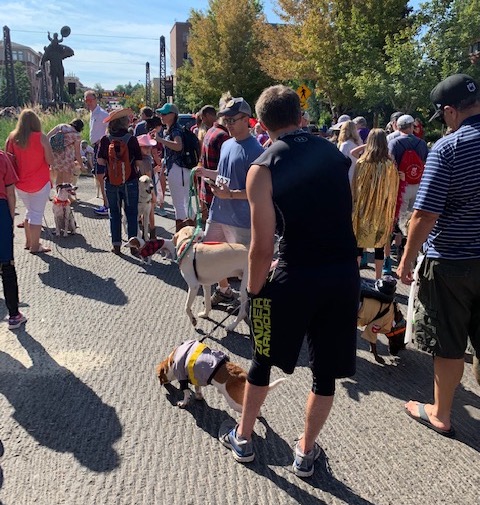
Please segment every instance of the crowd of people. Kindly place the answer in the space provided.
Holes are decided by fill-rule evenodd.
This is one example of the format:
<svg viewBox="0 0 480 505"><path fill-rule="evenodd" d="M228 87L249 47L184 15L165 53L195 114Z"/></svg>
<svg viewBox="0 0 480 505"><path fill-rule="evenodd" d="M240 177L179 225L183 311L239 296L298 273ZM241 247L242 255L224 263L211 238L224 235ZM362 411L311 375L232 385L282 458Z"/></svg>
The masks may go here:
<svg viewBox="0 0 480 505"><path fill-rule="evenodd" d="M12 155L0 154L0 215L2 230L8 228L0 250L5 296L9 312L9 328L18 328L26 319L18 310L18 289L13 260L13 221L16 189L25 206L25 248L34 254L50 252L39 242L42 218L52 183L71 183L80 164L87 163L99 184L103 203L95 212L109 217L113 253L120 254L122 208L126 217L129 238L138 234L138 177L144 173L155 181L156 201L162 211L167 183L174 208L175 231L195 223L190 204L190 180L198 187L206 241L241 243L249 247L249 292L253 351L242 416L237 426L220 437L239 462L253 461L254 450L251 438L256 417L267 394L271 367L275 365L288 374L294 371L303 340L307 337L313 380L306 406L304 431L295 445L293 471L299 476L308 478L321 451L316 439L332 408L336 379L354 375L360 270L367 249L374 249L375 279L392 274L391 246L396 246L398 277L407 284L412 282L412 271L422 246L424 257L420 273L415 339L420 348L433 354L435 373L434 403L428 404L411 401L404 406L408 415L444 436L454 436L451 414L454 391L461 379L468 336L474 349L474 369L480 385L480 190L480 95L476 81L462 73L443 80L431 93L437 117L447 125L451 133L438 141L429 152L421 122L405 112L393 112L385 129L369 127L366 119L342 114L328 130L313 128L294 90L280 85L265 89L255 104L256 120L245 98L223 95L217 108L208 104L201 108L191 129L198 137L201 148L198 165L192 169L185 164L185 131L179 122L179 108L168 102L155 110L145 106L134 125L130 109L103 111L93 90L85 92L85 104L90 113L90 146L79 139L84 123L77 119L42 134L39 118L28 108L21 112L16 128L8 137L6 151ZM226 279L221 279L212 296L212 305L235 302L236 295ZM335 320L335 338L325 338L322 321ZM52 140L60 135L64 148L56 152ZM155 219L152 211L150 219L151 238L155 238ZM273 261L276 236L279 240L278 261ZM123 168L120 174L112 170L117 164Z"/></svg>

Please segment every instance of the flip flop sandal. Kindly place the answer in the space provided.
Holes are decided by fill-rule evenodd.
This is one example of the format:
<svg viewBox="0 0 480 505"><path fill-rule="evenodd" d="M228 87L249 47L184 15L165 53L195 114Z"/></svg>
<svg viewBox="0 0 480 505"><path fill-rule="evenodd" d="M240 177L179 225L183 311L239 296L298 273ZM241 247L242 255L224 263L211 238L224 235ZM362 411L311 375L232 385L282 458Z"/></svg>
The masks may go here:
<svg viewBox="0 0 480 505"><path fill-rule="evenodd" d="M419 416L414 416L409 410L405 408L406 414L414 420L445 437L453 438L455 435L455 431L453 427L448 430L444 430L437 427L432 424L428 415L425 410L425 404L418 403L418 408Z"/></svg>

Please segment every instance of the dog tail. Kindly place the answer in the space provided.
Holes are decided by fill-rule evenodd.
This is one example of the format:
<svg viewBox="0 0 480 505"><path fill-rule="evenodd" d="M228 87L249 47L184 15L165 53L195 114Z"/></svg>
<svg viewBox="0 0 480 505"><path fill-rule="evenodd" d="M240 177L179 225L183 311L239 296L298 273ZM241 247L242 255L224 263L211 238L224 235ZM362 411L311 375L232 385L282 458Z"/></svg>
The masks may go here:
<svg viewBox="0 0 480 505"><path fill-rule="evenodd" d="M286 378L280 378L276 380L269 384L268 390L270 391L271 390L278 386L278 385L286 380Z"/></svg>

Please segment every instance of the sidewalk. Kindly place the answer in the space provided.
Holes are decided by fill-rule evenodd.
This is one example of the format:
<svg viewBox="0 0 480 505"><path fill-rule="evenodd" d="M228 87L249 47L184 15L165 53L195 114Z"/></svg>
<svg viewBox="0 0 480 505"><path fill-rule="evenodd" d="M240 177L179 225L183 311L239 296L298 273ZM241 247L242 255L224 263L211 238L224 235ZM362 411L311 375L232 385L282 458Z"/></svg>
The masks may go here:
<svg viewBox="0 0 480 505"><path fill-rule="evenodd" d="M44 233L43 241L52 248L51 254L34 256L23 250L23 230L16 229L15 250L23 312L29 319L24 329L9 332L5 322L0 325L0 439L5 451L0 457L0 502L5 505L164 505L338 504L367 505L472 505L477 502L480 485L480 387L475 383L469 363L453 407L457 439L446 439L406 417L402 405L410 398L429 402L432 389L432 358L409 347L397 359L387 355L386 339L380 336L379 352L387 358L385 367L375 363L366 343L359 338L358 371L354 378L338 381L334 409L319 439L328 459L319 460L313 479L301 480L290 473L293 440L302 432L303 407L312 382L305 347L295 374L270 394L255 429L256 461L247 465L237 464L216 437L223 422L238 418L214 388L205 388L205 400L182 410L174 406L180 395L175 388L160 388L154 366L184 340L210 332L215 322L200 319L197 334L183 311L187 289L176 265L156 255L150 266L143 265L126 250L120 257L110 253L108 218L96 216L92 210L99 205L92 178L80 177L79 204L74 207L79 234L64 238ZM228 352L232 360L248 368L250 353L247 325L241 322L236 333L227 334L219 327L205 343ZM169 237L174 227L173 208L166 219L156 216L158 236ZM335 338L335 321L325 321L325 338ZM53 230L53 214L48 203L45 215L48 227ZM213 309L212 319L219 322L226 313ZM407 288L400 286L400 300L406 303ZM372 279L374 270L362 270L362 275ZM202 304L199 296L193 305L198 312ZM1 305L0 316L6 317L5 304ZM272 380L283 375L275 369Z"/></svg>

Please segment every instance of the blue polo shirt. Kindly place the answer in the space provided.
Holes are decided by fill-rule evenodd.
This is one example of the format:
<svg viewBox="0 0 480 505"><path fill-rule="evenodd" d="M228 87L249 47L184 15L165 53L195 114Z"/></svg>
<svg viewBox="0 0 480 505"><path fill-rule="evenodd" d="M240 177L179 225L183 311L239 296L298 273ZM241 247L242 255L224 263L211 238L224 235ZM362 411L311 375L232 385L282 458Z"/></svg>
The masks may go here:
<svg viewBox="0 0 480 505"><path fill-rule="evenodd" d="M420 184L414 208L438 214L440 215L424 246L427 257L457 260L480 258L480 115L475 115L466 119L458 130L438 141L428 155L424 173Z"/></svg>

